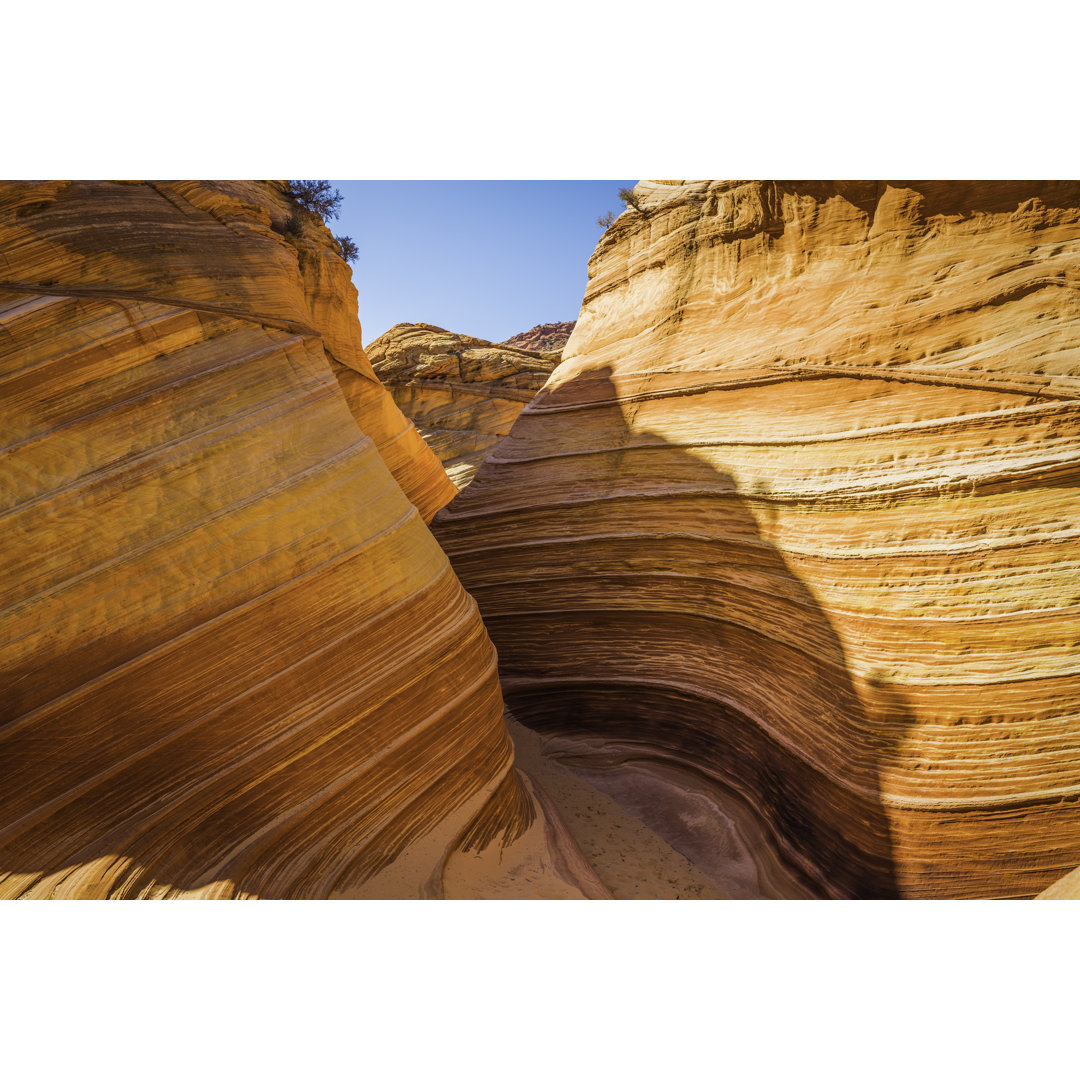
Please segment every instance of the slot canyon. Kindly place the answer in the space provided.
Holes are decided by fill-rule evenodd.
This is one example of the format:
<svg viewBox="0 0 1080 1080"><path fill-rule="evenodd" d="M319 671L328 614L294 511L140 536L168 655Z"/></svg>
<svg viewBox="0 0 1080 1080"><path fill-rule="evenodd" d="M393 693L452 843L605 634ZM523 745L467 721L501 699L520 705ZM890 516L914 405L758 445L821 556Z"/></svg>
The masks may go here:
<svg viewBox="0 0 1080 1080"><path fill-rule="evenodd" d="M0 898L980 899L1080 896L1080 185L1074 182L642 181L597 243L577 323L545 324L500 344L426 323L399 324L364 348L350 268L318 215L300 215L284 181L0 183L0 399L3 596L0 600Z"/></svg>

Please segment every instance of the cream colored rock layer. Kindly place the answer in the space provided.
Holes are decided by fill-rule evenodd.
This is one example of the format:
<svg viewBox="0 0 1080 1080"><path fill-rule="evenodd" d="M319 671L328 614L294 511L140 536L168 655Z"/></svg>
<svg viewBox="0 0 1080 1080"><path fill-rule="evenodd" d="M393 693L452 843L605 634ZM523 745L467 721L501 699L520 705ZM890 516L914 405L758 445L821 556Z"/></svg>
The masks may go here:
<svg viewBox="0 0 1080 1080"><path fill-rule="evenodd" d="M558 362L558 358L453 333L425 324L399 324L368 345L368 355L381 382L388 388L400 410L415 423L424 439L442 462L455 485L460 489L470 482L480 464L508 432L521 409L534 397Z"/></svg>
<svg viewBox="0 0 1080 1080"><path fill-rule="evenodd" d="M1080 867L1057 881L1034 898L1038 900L1075 900L1080 899Z"/></svg>
<svg viewBox="0 0 1080 1080"><path fill-rule="evenodd" d="M492 645L475 609L422 520L453 492L440 466L377 383L361 351L348 272L317 228L294 249L270 229L284 199L272 185L14 185L0 186L0 438L0 897L317 897L360 894L389 867L421 851L419 885L399 896L448 894L440 882L453 864L453 896L483 893L496 875L487 867L471 881L457 856L476 851L515 862L538 889L574 896L606 894L579 866L580 854L537 841L538 805L513 769Z"/></svg>
<svg viewBox="0 0 1080 1080"><path fill-rule="evenodd" d="M1054 184L704 182L637 186L642 210L623 213L597 246L581 316L560 365L468 488L436 518L435 529L496 642L507 700L522 722L591 749L595 769L687 777L722 804L733 849L757 852L763 894L928 897L1033 896L1080 860L1080 185ZM673 800L669 809L671 843L700 860Z"/></svg>

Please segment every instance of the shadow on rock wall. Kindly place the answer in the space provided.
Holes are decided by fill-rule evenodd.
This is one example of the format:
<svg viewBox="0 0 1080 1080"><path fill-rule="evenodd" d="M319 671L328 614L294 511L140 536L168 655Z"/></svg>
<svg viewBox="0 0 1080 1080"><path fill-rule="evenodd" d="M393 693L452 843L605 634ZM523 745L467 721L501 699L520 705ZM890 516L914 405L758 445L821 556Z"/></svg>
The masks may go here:
<svg viewBox="0 0 1080 1080"><path fill-rule="evenodd" d="M507 600L506 586L484 581L497 555L448 551L467 588L474 592L497 647L507 702L519 720L545 734L592 748L577 764L589 769L652 768L683 774L689 788L706 784L762 821L806 895L891 899L899 895L888 815L880 784L908 718L902 702L880 679L861 683L852 675L846 651L825 609L758 524L772 513L765 497L744 495L732 475L632 422L633 404L620 399L607 367L559 386L534 403L543 409L592 410L609 451L594 456L577 502L552 495L547 473L543 507L549 536L567 541L551 564L524 566L516 602ZM696 843L684 815L672 806L667 834L692 858ZM460 495L455 510L485 498L483 483ZM494 479L505 466L491 464L480 474ZM650 806L653 827L664 811ZM513 466L501 483L514 484Z"/></svg>

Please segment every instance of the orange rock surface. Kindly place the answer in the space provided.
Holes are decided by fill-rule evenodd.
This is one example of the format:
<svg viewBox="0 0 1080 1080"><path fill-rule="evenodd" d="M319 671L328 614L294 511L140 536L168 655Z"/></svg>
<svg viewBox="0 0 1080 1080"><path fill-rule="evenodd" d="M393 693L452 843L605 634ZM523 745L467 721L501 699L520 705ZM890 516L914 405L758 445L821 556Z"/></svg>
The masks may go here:
<svg viewBox="0 0 1080 1080"><path fill-rule="evenodd" d="M277 183L62 183L0 185L0 561L0 898L607 895L559 824L514 769L492 646L478 615L423 521L455 492L440 465L376 380L361 347L355 292L326 229L312 221L290 242L279 231L289 206Z"/></svg>
<svg viewBox="0 0 1080 1080"><path fill-rule="evenodd" d="M426 521L456 493L435 459L377 381L362 347L355 286L325 227L308 221L300 238L285 236L284 222L293 207L279 185L235 182L106 183L58 182L6 185L0 211L0 281L6 289L25 294L105 299L121 296L285 330L301 337L318 337L354 415Z"/></svg>
<svg viewBox="0 0 1080 1080"><path fill-rule="evenodd" d="M508 432L521 409L534 397L558 362L557 355L545 355L454 333L426 324L398 324L369 345L367 351L379 380L388 388L400 410L409 417L446 468L447 473L458 489L469 483L483 460Z"/></svg>
<svg viewBox="0 0 1080 1080"><path fill-rule="evenodd" d="M1080 186L1074 183L699 182L638 184L637 200L604 235L590 263L586 300L561 364L466 490L435 519L434 529L496 642L508 705L574 763L737 896L916 897L1034 896L1080 862Z"/></svg>

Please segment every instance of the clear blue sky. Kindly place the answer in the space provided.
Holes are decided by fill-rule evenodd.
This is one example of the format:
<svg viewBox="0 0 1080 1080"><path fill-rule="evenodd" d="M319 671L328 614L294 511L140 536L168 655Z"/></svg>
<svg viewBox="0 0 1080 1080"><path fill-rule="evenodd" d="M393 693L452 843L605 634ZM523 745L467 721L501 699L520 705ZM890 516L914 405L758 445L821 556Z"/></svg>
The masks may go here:
<svg viewBox="0 0 1080 1080"><path fill-rule="evenodd" d="M622 212L618 190L637 181L334 181L344 197L338 219L326 222L334 234L352 236L360 251L352 277L359 293L359 311L365 346L398 322L424 322L497 342L542 323L576 320L587 281L586 263L602 233L595 220L608 211Z"/></svg>

